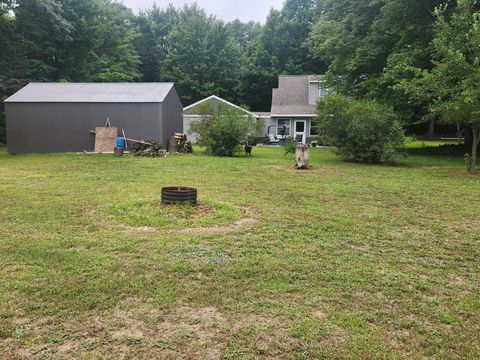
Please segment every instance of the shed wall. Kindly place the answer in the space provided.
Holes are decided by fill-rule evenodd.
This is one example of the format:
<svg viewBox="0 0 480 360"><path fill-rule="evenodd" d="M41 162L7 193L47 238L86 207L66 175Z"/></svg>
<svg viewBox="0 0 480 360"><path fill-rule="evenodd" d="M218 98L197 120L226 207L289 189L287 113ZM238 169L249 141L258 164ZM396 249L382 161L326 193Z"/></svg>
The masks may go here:
<svg viewBox="0 0 480 360"><path fill-rule="evenodd" d="M188 140L195 144L198 140L198 134L196 133L189 133L190 129L190 123L194 121L198 121L202 119L202 116L198 115L184 115L183 118L183 132L187 134L187 135Z"/></svg>
<svg viewBox="0 0 480 360"><path fill-rule="evenodd" d="M65 152L94 151L94 135L88 132L98 126L103 126L108 116L112 125L124 129L128 138L143 139L164 140L161 121L160 103L6 103L7 135L7 144L9 152L13 154L32 153Z"/></svg>
<svg viewBox="0 0 480 360"><path fill-rule="evenodd" d="M179 132L183 132L183 118L182 114L183 110L183 106L177 93L175 88L173 87L161 105L162 119L162 136L164 146L167 146L170 136L174 133Z"/></svg>

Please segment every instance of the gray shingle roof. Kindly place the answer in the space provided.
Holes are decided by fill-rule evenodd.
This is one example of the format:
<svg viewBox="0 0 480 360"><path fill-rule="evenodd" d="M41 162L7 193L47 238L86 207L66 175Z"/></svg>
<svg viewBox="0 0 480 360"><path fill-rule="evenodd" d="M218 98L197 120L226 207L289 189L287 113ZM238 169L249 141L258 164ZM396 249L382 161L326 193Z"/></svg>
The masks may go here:
<svg viewBox="0 0 480 360"><path fill-rule="evenodd" d="M163 102L168 94L174 86L174 83L30 83L16 93L5 100L5 102L32 102L36 103L43 102L90 103L158 103Z"/></svg>
<svg viewBox="0 0 480 360"><path fill-rule="evenodd" d="M309 105L309 81L315 75L295 75L291 76L281 75L279 78L279 87L272 90L272 104L271 115L310 115L316 114L316 105Z"/></svg>

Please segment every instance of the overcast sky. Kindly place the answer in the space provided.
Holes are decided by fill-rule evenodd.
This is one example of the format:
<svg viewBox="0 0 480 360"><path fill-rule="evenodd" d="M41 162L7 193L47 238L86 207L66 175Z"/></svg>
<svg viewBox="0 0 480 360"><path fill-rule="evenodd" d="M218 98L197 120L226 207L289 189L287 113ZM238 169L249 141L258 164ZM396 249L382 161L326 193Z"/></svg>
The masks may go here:
<svg viewBox="0 0 480 360"><path fill-rule="evenodd" d="M264 22L269 12L272 7L278 9L282 7L284 0L196 0L197 4L202 8L204 8L207 14L212 14L223 20L228 21L239 19L245 22L252 20L258 22ZM120 0L127 6L131 8L136 12L139 10L151 7L155 0ZM171 3L176 7L183 7L184 4L195 2L192 0L156 0L157 5L162 8Z"/></svg>

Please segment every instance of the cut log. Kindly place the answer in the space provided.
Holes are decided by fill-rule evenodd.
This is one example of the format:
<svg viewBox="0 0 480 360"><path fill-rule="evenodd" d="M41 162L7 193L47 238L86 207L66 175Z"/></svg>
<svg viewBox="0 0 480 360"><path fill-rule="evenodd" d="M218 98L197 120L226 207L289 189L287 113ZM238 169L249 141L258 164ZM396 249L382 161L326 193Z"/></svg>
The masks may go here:
<svg viewBox="0 0 480 360"><path fill-rule="evenodd" d="M296 150L295 165L296 169L300 169L307 170L309 169L309 149L308 145L299 144L301 145L297 145Z"/></svg>

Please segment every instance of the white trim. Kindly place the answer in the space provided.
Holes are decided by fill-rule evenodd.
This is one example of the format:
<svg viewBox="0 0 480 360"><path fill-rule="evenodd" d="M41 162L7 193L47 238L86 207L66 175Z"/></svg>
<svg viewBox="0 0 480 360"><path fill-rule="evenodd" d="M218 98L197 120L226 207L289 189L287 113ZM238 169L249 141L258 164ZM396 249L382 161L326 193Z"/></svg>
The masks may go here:
<svg viewBox="0 0 480 360"><path fill-rule="evenodd" d="M259 118L260 116L245 109L228 101L221 98L215 95L212 95L199 101L184 108L183 111L189 110L190 109L198 105L203 102L213 99L217 100L235 108L247 113L248 114L254 117Z"/></svg>
<svg viewBox="0 0 480 360"><path fill-rule="evenodd" d="M298 120L294 120L294 137L296 140L297 136L298 135L302 135L302 143L304 144L306 143L307 135L307 120L305 119L300 119ZM304 124L304 131L302 132L297 132L296 127L297 123L300 123L298 122L303 122Z"/></svg>

